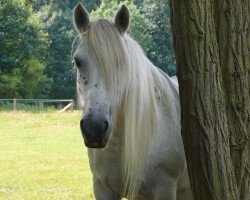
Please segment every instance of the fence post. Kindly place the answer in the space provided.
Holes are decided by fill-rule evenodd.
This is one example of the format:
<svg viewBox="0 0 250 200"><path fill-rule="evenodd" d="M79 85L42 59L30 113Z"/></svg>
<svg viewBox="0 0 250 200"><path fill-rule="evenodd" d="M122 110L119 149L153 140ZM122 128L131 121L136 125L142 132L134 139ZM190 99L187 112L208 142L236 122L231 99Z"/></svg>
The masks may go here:
<svg viewBox="0 0 250 200"><path fill-rule="evenodd" d="M42 110L44 102L43 101L39 101L39 106Z"/></svg>
<svg viewBox="0 0 250 200"><path fill-rule="evenodd" d="M13 100L13 111L16 111L16 104L17 102L15 97Z"/></svg>
<svg viewBox="0 0 250 200"><path fill-rule="evenodd" d="M74 105L74 101L75 100L71 99L71 110L73 113Z"/></svg>

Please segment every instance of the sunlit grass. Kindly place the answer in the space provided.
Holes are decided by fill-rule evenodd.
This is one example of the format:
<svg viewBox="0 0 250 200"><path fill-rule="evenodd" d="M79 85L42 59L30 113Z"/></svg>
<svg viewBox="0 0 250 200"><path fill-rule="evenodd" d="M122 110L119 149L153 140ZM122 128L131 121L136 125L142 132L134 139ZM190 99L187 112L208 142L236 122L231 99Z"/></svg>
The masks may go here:
<svg viewBox="0 0 250 200"><path fill-rule="evenodd" d="M47 199L82 199L90 200L94 199L92 188L92 176L89 167L86 149L83 143L79 130L79 126L80 112L67 113L47 112L34 113L22 112L19 111L15 112L0 112L0 199Z"/></svg>

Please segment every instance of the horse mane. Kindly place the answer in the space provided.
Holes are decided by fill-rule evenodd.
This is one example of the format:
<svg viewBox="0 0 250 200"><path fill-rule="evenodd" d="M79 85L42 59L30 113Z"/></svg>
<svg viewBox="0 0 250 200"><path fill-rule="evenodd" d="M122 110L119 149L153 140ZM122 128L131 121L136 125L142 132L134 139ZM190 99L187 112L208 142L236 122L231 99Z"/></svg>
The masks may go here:
<svg viewBox="0 0 250 200"><path fill-rule="evenodd" d="M90 51L95 55L96 60L100 66L102 75L105 81L111 104L116 105L118 109L116 113L122 113L124 135L123 158L123 178L124 194L133 199L140 187L139 182L144 170L145 162L147 162L147 155L154 144L154 139L159 129L160 115L158 103L161 102L164 106L164 112L169 112L169 121L174 123L178 120L175 108L178 103L175 102L173 93L178 93L177 89L172 83L168 76L163 73L148 60L138 43L125 33L121 35L112 22L106 19L101 19L91 22L87 32L81 36L86 37L89 44Z"/></svg>

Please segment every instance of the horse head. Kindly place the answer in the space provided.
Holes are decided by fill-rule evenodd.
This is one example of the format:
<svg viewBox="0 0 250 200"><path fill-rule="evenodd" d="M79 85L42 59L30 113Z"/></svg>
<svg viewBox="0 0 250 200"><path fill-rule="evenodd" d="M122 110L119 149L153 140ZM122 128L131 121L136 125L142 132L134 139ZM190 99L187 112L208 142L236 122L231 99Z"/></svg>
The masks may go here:
<svg viewBox="0 0 250 200"><path fill-rule="evenodd" d="M84 114L80 122L81 131L85 144L89 148L101 148L105 147L108 141L110 133L112 132L112 119L115 108L115 101L122 92L122 88L118 91L113 91L114 85L119 84L119 77L121 73L120 69L125 67L116 65L125 65L123 61L119 57L119 56L124 59L124 56L118 55L120 50L120 54L124 53L122 49L118 47L120 45L112 45L108 46L109 42L109 35L104 36L100 33L103 29L102 24L107 24L112 27L112 33L121 37L127 31L129 24L129 10L123 5L116 15L114 24L106 20L105 22L103 19L95 21L91 21L88 13L84 7L79 3L74 10L74 21L76 28L81 36L81 43L74 54L73 58L77 71L77 83L78 93L84 103ZM119 74L115 73L119 70Z"/></svg>

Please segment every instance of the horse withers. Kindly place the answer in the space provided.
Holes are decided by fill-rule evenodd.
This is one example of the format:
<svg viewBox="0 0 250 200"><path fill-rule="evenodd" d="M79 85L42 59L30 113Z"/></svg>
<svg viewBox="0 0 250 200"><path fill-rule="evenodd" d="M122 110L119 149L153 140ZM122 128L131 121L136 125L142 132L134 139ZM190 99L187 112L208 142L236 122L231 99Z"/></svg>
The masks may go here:
<svg viewBox="0 0 250 200"><path fill-rule="evenodd" d="M126 6L122 6L116 15L114 22L106 19L90 20L89 14L82 5L78 4L74 10L74 22L81 38L81 42L73 57L77 70L77 88L80 98L84 104L84 115L80 122L81 131L85 144L88 149L89 162L93 175L94 193L97 200L117 200L123 197L130 199L180 200L188 200L192 199L187 170L184 150L180 132L180 109L177 85L164 73L150 62L144 54L140 46L126 32L129 26L130 15Z"/></svg>

